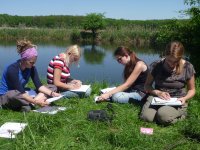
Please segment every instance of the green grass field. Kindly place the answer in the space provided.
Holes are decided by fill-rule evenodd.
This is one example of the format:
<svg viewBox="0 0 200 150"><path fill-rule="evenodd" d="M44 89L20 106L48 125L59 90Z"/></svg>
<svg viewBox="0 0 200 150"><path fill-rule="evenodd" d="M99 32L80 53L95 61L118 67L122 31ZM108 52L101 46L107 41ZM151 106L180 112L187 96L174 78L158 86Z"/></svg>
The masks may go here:
<svg viewBox="0 0 200 150"><path fill-rule="evenodd" d="M103 149L108 150L128 150L132 149L147 150L177 150L190 149L195 150L200 149L200 111L199 113L200 105L199 100L200 96L199 91L193 99L191 99L188 111L188 117L184 121L180 121L173 125L165 127L150 123L144 122L139 119L140 106L132 104L125 104L111 103L115 112L114 118L112 122L92 122L87 119L87 114L89 110L106 109L107 102L95 104L94 99L94 94L98 94L100 88L105 86L105 84L96 83L92 85L93 92L89 98L77 99L61 99L54 104L67 107L66 111L61 111L54 115L43 114L34 112L25 113L8 110L0 110L0 125L6 122L19 122L28 123L28 125L23 132L19 133L15 139L8 139L0 138L0 149L5 150L11 150L15 149L24 150L57 150L72 149L99 150ZM140 134L140 127L154 128L153 135Z"/></svg>

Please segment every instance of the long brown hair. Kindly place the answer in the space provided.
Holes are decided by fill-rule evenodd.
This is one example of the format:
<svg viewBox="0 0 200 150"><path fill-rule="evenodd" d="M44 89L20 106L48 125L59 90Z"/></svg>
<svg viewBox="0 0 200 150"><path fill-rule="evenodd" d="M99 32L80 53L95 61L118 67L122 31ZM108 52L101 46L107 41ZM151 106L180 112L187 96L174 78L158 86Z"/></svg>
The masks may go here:
<svg viewBox="0 0 200 150"><path fill-rule="evenodd" d="M173 41L168 44L167 45L165 51L165 56L172 56L178 59L180 59L180 60L176 67L176 74L180 74L181 73L183 69L183 65L182 58L184 54L184 49L185 51L183 44L181 42L177 41Z"/></svg>
<svg viewBox="0 0 200 150"><path fill-rule="evenodd" d="M130 57L130 62L125 66L123 74L124 74L124 78L125 80L129 77L133 70L137 62L141 60L138 58L137 57L134 51L131 51L128 47L122 46L121 46L117 48L114 53L114 56L124 56L129 55Z"/></svg>

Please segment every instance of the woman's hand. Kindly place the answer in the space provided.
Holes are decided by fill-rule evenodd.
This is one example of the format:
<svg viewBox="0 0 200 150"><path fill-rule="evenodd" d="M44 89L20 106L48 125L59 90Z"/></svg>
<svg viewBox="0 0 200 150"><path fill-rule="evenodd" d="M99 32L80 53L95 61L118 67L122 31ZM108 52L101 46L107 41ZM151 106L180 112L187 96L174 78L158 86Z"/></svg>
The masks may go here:
<svg viewBox="0 0 200 150"><path fill-rule="evenodd" d="M81 87L81 84L79 83L68 83L70 91L71 90L77 89Z"/></svg>
<svg viewBox="0 0 200 150"><path fill-rule="evenodd" d="M72 80L70 83L82 85L82 82L79 80Z"/></svg>
<svg viewBox="0 0 200 150"><path fill-rule="evenodd" d="M81 87L82 83L80 80L73 80L67 84L71 87L68 88L71 90L77 89Z"/></svg>
<svg viewBox="0 0 200 150"><path fill-rule="evenodd" d="M44 106L50 105L48 104L50 103L45 100L35 100L35 102L34 103L43 107Z"/></svg>
<svg viewBox="0 0 200 150"><path fill-rule="evenodd" d="M107 93L103 93L105 94L101 94L98 99L99 101L103 101L109 99L110 97L111 96Z"/></svg>
<svg viewBox="0 0 200 150"><path fill-rule="evenodd" d="M183 106L186 102L186 99L183 97L177 99L179 102L180 100Z"/></svg>
<svg viewBox="0 0 200 150"><path fill-rule="evenodd" d="M52 91L50 96L55 97L62 96L60 95L62 94L58 93Z"/></svg>
<svg viewBox="0 0 200 150"><path fill-rule="evenodd" d="M49 105L49 102L45 101L47 100L47 97L44 95L46 94L40 93L34 98L34 104L40 105L41 106L45 106Z"/></svg>
<svg viewBox="0 0 200 150"><path fill-rule="evenodd" d="M160 91L155 94L160 98L165 100L169 100L171 97L169 93L168 92L164 92Z"/></svg>

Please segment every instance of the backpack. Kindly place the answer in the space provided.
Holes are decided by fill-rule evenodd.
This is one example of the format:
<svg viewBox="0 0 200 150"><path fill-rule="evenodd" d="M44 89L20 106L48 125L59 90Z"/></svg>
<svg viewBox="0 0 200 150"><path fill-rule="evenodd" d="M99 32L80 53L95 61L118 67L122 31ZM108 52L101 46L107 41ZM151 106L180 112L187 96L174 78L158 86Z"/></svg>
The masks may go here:
<svg viewBox="0 0 200 150"><path fill-rule="evenodd" d="M113 119L114 113L113 108L110 102L109 104L108 102L107 106L108 111L105 111L107 110L101 109L103 110L90 110L87 115L87 119L91 121L106 121L111 122ZM111 114L108 113L109 110L110 112L111 110Z"/></svg>

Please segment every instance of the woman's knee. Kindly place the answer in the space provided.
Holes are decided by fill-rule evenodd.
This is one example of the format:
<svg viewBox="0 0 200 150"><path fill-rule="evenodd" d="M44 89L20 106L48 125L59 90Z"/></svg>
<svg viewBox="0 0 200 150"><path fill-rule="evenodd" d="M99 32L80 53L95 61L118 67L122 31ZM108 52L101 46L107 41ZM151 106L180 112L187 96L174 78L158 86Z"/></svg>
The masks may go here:
<svg viewBox="0 0 200 150"><path fill-rule="evenodd" d="M112 100L113 102L124 103L128 103L129 99L123 92L118 92L120 93L116 93L112 95Z"/></svg>
<svg viewBox="0 0 200 150"><path fill-rule="evenodd" d="M141 119L148 122L153 122L155 118L156 112L157 111L151 108L148 108L146 109L141 112L140 119Z"/></svg>
<svg viewBox="0 0 200 150"><path fill-rule="evenodd" d="M21 97L21 93L17 90L11 90L7 92L6 95L9 100L16 99L19 97Z"/></svg>
<svg viewBox="0 0 200 150"><path fill-rule="evenodd" d="M88 88L85 94L85 97L89 97L91 95L92 89L90 88Z"/></svg>
<svg viewBox="0 0 200 150"><path fill-rule="evenodd" d="M157 119L158 123L163 124L169 124L175 122L176 122L177 118L179 115L178 116L178 112L175 108L168 106L164 106L160 108L159 107L157 114Z"/></svg>

